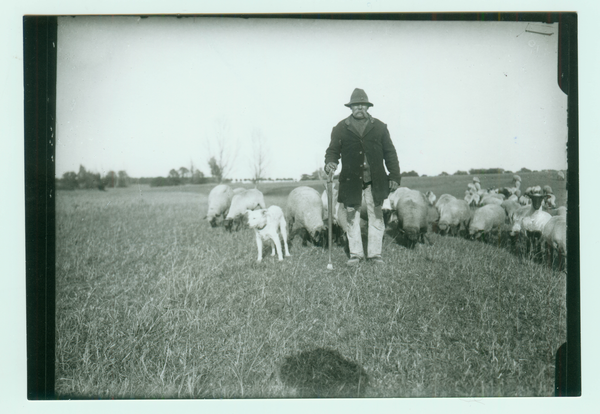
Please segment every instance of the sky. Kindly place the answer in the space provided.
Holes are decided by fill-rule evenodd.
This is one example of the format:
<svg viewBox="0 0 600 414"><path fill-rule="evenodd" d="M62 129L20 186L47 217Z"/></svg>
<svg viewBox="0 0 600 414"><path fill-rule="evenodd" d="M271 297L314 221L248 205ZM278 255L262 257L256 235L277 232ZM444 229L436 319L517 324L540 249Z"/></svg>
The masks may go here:
<svg viewBox="0 0 600 414"><path fill-rule="evenodd" d="M271 19L207 18L79 16L59 18L58 34L56 175L79 170L79 164L94 172L125 171L132 177L168 176L169 170L192 166L210 176L208 160L222 144L230 164L229 179L252 177L253 157L252 133L262 137L266 150L265 178L296 178L322 167L332 128L351 113L345 105L355 87L364 89L373 105L369 113L387 124L399 157L401 170L433 175L477 168L500 168L516 171L524 167L534 170L566 168L567 98L557 85L557 25L517 22L467 22L341 21L310 19ZM531 33L538 30L552 35Z"/></svg>

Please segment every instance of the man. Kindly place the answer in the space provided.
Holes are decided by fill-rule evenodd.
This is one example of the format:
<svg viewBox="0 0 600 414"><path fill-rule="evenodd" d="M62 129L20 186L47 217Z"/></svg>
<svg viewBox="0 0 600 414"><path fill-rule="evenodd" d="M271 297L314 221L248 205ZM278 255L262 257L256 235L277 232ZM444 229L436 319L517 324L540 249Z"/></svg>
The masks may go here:
<svg viewBox="0 0 600 414"><path fill-rule="evenodd" d="M381 254L383 237L385 228L381 205L391 192L398 188L401 178L398 157L386 125L369 114L368 109L372 106L364 90L356 88L353 92L349 103L345 104L353 112L349 117L341 121L333 128L330 143L325 155L325 172L329 174L336 170L341 155L342 168L339 178L338 202L343 203L347 213L349 229L348 236L350 255L349 266L357 265L364 257L360 226L360 209L363 197L366 203L368 218L368 244L367 259L379 264L384 263ZM384 162L389 174L389 178L384 167Z"/></svg>

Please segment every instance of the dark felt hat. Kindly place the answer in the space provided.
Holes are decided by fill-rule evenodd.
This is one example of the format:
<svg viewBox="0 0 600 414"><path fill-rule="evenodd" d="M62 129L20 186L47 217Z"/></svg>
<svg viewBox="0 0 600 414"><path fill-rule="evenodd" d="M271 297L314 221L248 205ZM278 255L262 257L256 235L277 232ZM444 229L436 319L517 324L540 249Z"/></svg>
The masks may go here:
<svg viewBox="0 0 600 414"><path fill-rule="evenodd" d="M356 88L352 93L350 102L344 105L348 107L351 107L351 105L362 104L370 106L373 106L373 104L369 102L367 95L364 90L360 89L361 88Z"/></svg>

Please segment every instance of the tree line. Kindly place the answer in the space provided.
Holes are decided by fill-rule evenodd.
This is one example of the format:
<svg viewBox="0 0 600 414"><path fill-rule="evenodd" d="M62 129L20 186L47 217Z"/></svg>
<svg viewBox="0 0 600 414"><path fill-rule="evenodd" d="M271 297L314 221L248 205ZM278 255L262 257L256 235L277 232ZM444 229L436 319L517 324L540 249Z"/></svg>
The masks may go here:
<svg viewBox="0 0 600 414"><path fill-rule="evenodd" d="M98 189L103 191L107 188L114 188L118 187L122 188L130 186L131 179L124 170L119 171L116 173L111 170L103 176L99 173L90 172L81 164L78 173L72 172L74 171L65 172L61 178L56 180L56 188L59 189L71 190L80 189Z"/></svg>

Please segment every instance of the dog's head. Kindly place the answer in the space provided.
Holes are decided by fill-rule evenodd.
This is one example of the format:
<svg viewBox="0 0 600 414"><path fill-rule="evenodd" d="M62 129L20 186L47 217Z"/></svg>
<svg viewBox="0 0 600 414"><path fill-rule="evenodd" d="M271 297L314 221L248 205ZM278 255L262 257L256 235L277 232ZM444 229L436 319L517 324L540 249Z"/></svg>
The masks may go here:
<svg viewBox="0 0 600 414"><path fill-rule="evenodd" d="M251 228L260 229L264 228L267 224L267 210L263 209L257 210L246 210L244 215L248 225Z"/></svg>

